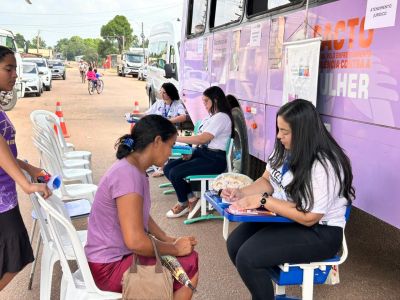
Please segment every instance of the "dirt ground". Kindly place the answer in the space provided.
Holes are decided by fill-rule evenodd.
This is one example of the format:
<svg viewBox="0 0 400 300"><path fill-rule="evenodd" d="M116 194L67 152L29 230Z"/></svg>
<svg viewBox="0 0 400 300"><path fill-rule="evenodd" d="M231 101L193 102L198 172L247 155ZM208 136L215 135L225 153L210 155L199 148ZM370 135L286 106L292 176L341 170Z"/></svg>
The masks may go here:
<svg viewBox="0 0 400 300"><path fill-rule="evenodd" d="M92 167L95 184L115 159L114 144L117 138L128 131L129 127L124 118L125 113L133 110L134 101L139 101L141 111L148 107L148 100L145 90L145 83L131 77L122 78L109 71L104 71L105 88L102 94L88 95L87 85L80 82L79 74L76 68L67 68L67 80L54 80L52 91L46 92L40 97L29 97L20 99L14 109L7 114L16 127L19 158L24 158L38 165L38 154L32 143L31 137L32 133L29 115L34 109L43 109L55 112L56 101L61 101L65 120L71 137L69 141L74 143L78 150L87 150L92 152ZM349 246L349 258L340 269L341 284L334 286L315 286L314 299L400 299L400 235L399 231L354 208L346 233ZM182 219L168 220L165 216L166 211L176 202L175 195L164 196L157 185L167 180L163 178L150 178L152 201L152 215L166 231L173 235L195 235L199 242L197 248L200 258L200 282L194 299L250 299L250 295L228 258L224 241L222 237L222 223L218 220L183 226ZM0 299L15 300L26 299L39 300L40 253L38 259L38 267L36 271L32 290L27 290L30 264L0 294ZM29 233L32 224L30 203L28 197L18 190L21 211ZM61 271L57 263L54 273L52 299L59 299L59 287L61 276ZM288 288L290 294L300 297L300 287ZM86 227L85 221L74 222L80 230Z"/></svg>

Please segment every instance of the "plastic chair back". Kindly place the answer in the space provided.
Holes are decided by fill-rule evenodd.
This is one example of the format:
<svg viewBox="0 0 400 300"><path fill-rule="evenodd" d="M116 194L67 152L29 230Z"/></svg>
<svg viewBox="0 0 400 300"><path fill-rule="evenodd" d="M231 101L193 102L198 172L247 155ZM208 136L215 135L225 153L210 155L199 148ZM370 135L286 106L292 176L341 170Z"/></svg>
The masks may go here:
<svg viewBox="0 0 400 300"><path fill-rule="evenodd" d="M60 200L55 196L54 195L50 197L51 201L45 200L37 193L38 202L45 213L49 226L52 238L57 248L63 273L63 279L61 279L73 284L74 288L79 291L80 295L85 292L95 295L121 295L116 293L110 293L99 290L95 284L94 280L88 265L87 259L85 255L84 250L76 230L72 224L70 219L64 215L52 204L54 199L56 203ZM67 239L72 247L74 256L79 268L79 279L83 282L79 282L73 272L68 262L66 250L63 246L63 240ZM70 295L74 295L74 292L68 293L68 289L66 293ZM97 299L94 297L90 299Z"/></svg>

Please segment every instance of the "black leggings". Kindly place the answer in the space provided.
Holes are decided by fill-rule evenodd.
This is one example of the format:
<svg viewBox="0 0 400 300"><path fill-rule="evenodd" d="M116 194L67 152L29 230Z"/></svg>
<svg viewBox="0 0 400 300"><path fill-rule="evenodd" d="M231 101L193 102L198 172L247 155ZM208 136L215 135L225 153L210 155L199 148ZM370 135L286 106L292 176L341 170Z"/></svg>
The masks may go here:
<svg viewBox="0 0 400 300"><path fill-rule="evenodd" d="M272 282L266 269L284 263L306 263L316 261L321 261L332 257L337 254L341 245L343 232L341 227L318 225L307 227L297 223L241 223L230 235L227 241L227 248L231 260L236 267L242 279L252 295L252 300L263 300L274 299L274 292Z"/></svg>

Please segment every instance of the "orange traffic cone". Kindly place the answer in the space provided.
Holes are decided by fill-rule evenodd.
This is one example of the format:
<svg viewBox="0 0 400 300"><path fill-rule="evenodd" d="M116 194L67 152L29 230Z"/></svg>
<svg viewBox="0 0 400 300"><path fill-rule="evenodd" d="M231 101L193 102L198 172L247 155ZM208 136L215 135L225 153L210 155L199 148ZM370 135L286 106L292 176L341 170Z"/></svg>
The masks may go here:
<svg viewBox="0 0 400 300"><path fill-rule="evenodd" d="M138 101L135 101L134 104L134 108L133 113L135 114L140 113L139 105Z"/></svg>
<svg viewBox="0 0 400 300"><path fill-rule="evenodd" d="M55 114L59 117L60 122L60 126L62 130L62 132L65 138L71 137L70 136L67 131L66 125L64 121L63 114L61 107L61 104L58 100L56 103L56 110Z"/></svg>

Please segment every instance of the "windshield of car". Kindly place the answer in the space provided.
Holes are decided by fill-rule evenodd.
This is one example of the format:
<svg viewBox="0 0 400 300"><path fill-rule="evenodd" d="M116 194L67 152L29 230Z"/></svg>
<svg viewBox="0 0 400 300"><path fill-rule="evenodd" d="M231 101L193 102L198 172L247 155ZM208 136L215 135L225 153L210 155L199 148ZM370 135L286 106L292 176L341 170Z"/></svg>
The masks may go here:
<svg viewBox="0 0 400 300"><path fill-rule="evenodd" d="M46 65L44 61L42 60L24 60L26 61L36 63L38 67L46 67Z"/></svg>
<svg viewBox="0 0 400 300"><path fill-rule="evenodd" d="M62 62L58 61L49 61L49 65L56 66L64 66L64 64Z"/></svg>
<svg viewBox="0 0 400 300"><path fill-rule="evenodd" d="M125 56L127 57L126 58L128 62L135 63L143 63L144 61L144 57L143 55L129 54Z"/></svg>
<svg viewBox="0 0 400 300"><path fill-rule="evenodd" d="M33 65L23 65L23 73L30 74L36 74L37 72L36 67Z"/></svg>

